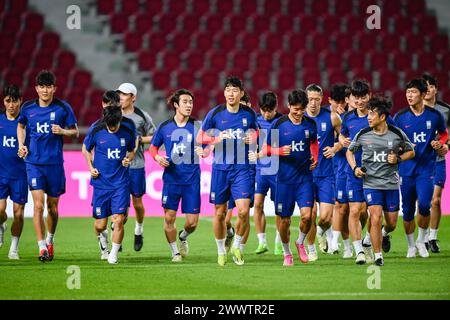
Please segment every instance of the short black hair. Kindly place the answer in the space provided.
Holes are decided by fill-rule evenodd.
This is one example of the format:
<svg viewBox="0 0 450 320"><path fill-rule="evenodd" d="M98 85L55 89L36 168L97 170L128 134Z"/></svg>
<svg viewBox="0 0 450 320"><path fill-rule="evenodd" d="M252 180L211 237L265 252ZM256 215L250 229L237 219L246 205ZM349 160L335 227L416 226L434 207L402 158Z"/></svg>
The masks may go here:
<svg viewBox="0 0 450 320"><path fill-rule="evenodd" d="M295 90L288 94L288 101L289 105L293 106L296 105L301 105L305 109L308 103L308 100L306 92L304 90L298 89L300 90Z"/></svg>
<svg viewBox="0 0 450 320"><path fill-rule="evenodd" d="M102 102L109 105L120 105L120 97L118 93L116 91L112 90L107 90L109 91L105 91L102 98Z"/></svg>
<svg viewBox="0 0 450 320"><path fill-rule="evenodd" d="M239 100L242 102L246 103L246 104L250 103L250 97L247 91L244 91L244 93L241 99Z"/></svg>
<svg viewBox="0 0 450 320"><path fill-rule="evenodd" d="M56 85L56 79L55 75L51 72L47 70L43 70L41 71L40 71L36 78L36 85L41 86L49 86Z"/></svg>
<svg viewBox="0 0 450 320"><path fill-rule="evenodd" d="M22 95L20 89L17 85L8 85L4 87L3 92L3 96L4 98L9 97L15 102L21 99L22 97Z"/></svg>
<svg viewBox="0 0 450 320"><path fill-rule="evenodd" d="M424 73L422 76L423 79L431 85L435 86L437 89L438 85L438 81L437 78L432 75L428 73Z"/></svg>
<svg viewBox="0 0 450 320"><path fill-rule="evenodd" d="M347 95L346 90L350 87L346 84L342 83L337 83L333 85L332 85L330 89L330 98L335 101L338 102L344 102ZM350 95L350 90L349 93Z"/></svg>
<svg viewBox="0 0 450 320"><path fill-rule="evenodd" d="M323 91L321 87L319 85L315 84L311 84L306 87L306 92L310 91L317 92L318 92L322 95L323 95Z"/></svg>
<svg viewBox="0 0 450 320"><path fill-rule="evenodd" d="M122 119L122 110L120 106L116 105L109 105L103 109L103 116L102 121L109 127L118 125L119 123Z"/></svg>
<svg viewBox="0 0 450 320"><path fill-rule="evenodd" d="M424 79L422 78L415 78L408 82L406 86L406 90L411 88L415 88L419 90L421 94L426 93L428 90L427 85Z"/></svg>
<svg viewBox="0 0 450 320"><path fill-rule="evenodd" d="M384 97L380 95L377 95L372 97L369 101L368 106L368 111L372 111L376 112L380 117L383 113L385 115L386 119L389 117L391 109L392 109L392 104L391 100L387 97Z"/></svg>
<svg viewBox="0 0 450 320"><path fill-rule="evenodd" d="M277 97L275 93L270 91L268 91L261 96L258 103L260 109L264 111L273 111L277 106Z"/></svg>
<svg viewBox="0 0 450 320"><path fill-rule="evenodd" d="M351 94L356 97L362 97L367 95L370 94L370 86L367 80L361 79L356 79L358 80L354 80L351 84Z"/></svg>
<svg viewBox="0 0 450 320"><path fill-rule="evenodd" d="M231 76L226 79L224 84L224 88L226 88L230 86L234 87L238 87L241 91L245 89L244 88L242 81L238 77L234 76Z"/></svg>
<svg viewBox="0 0 450 320"><path fill-rule="evenodd" d="M186 89L179 89L171 94L167 100L167 103L174 107L175 109L175 103L179 104L179 100L181 95L189 95L194 101L194 96L192 92Z"/></svg>

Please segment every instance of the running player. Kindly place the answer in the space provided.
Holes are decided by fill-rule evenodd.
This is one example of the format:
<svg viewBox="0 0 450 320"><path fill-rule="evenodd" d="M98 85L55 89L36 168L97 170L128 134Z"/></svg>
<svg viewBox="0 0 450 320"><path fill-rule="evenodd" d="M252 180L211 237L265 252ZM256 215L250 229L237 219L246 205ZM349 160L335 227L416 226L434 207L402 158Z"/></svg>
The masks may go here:
<svg viewBox="0 0 450 320"><path fill-rule="evenodd" d="M18 121L17 136L19 147L19 156L25 159L28 182L31 191L34 204L34 214L33 221L39 248L39 260L43 262L53 260L54 254L54 237L58 220L58 205L60 196L65 193L65 177L63 163L63 137L78 137L79 133L75 116L71 107L67 102L54 97L56 90L56 78L51 72L44 70L37 75L35 88L38 95L38 99L26 102L22 107ZM45 195L47 193L47 225L48 231L46 240L44 239L45 231L44 219L43 219ZM26 129L30 129L30 141L29 148L25 143Z"/></svg>
<svg viewBox="0 0 450 320"><path fill-rule="evenodd" d="M199 156L206 157L209 153L207 148L204 149L196 144L194 139L201 124L190 117L193 109L194 96L189 90L181 89L170 96L168 102L175 110L175 116L161 124L156 131L150 147L151 156L160 166L164 168L163 181L162 205L164 209L165 216L164 231L171 250L173 262L181 262L183 257L187 256L189 251L188 236L194 232L198 224L201 203L200 188L200 175ZM179 232L180 248L178 249L176 240L177 236L175 221L180 200L182 204L182 212L186 217L184 228ZM166 156L159 155L158 150L163 144L166 151Z"/></svg>
<svg viewBox="0 0 450 320"><path fill-rule="evenodd" d="M124 235L124 219L130 204L129 190L130 186L129 165L134 156L136 139L135 132L126 126L121 125L122 113L120 105L112 105L103 108L103 118L94 124L83 143L82 150L87 162L91 175L91 184L94 189L92 202L93 210L93 216L95 220L94 227L98 238L107 228L108 217L112 216L111 220L114 224L114 229L112 237L112 249L109 255L105 255L105 248L100 245L102 261L107 259L110 264L118 264L118 254Z"/></svg>
<svg viewBox="0 0 450 320"><path fill-rule="evenodd" d="M290 246L290 230L291 218L296 202L300 209L301 219L299 229L299 236L296 242L297 251L301 262L308 263L308 257L303 243L311 225L312 208L314 204L313 185L313 178L311 170L317 166L318 148L316 125L314 121L304 116L308 102L307 94L302 90L295 90L289 94L288 99L289 114L281 117L273 123L265 144L260 152L256 153L250 152L249 158L252 160L261 158L267 155L279 155L279 166L276 181L275 209L277 225L283 245L284 257L284 266L293 266L293 258Z"/></svg>
<svg viewBox="0 0 450 320"><path fill-rule="evenodd" d="M313 178L314 195L315 201L319 203L319 219L317 229L319 248L323 253L327 253L328 249L327 238L325 232L331 227L333 211L335 202L335 178L332 158L343 148L339 142L335 142L335 134L339 135L341 128L341 120L338 114L325 108L321 108L321 104L323 97L323 92L321 87L316 84L307 85L306 91L308 99L308 104L305 115L315 121L316 125L319 144L318 166L313 172ZM308 255L309 261L316 261L318 258L315 246L317 205L315 204L313 209L311 229L307 236L308 244Z"/></svg>
<svg viewBox="0 0 450 320"><path fill-rule="evenodd" d="M136 219L134 237L134 251L141 251L143 244L143 227L145 212L142 198L146 191L146 182L144 150L144 144L150 144L155 127L151 118L146 112L134 105L137 98L137 89L132 83L123 83L115 90L119 93L123 116L130 119L134 122L137 131L138 143L135 157L131 163L129 172L131 181L130 189L132 201L136 214Z"/></svg>
<svg viewBox="0 0 450 320"><path fill-rule="evenodd" d="M409 106L396 114L394 120L397 126L404 131L415 146L415 158L411 161L400 164L399 171L401 178L401 189L404 226L408 244L407 258L415 258L418 249L420 256L426 258L429 254L425 246L426 234L430 221L430 210L433 192L434 172L437 154L444 156L448 149L444 146L448 140L448 133L444 119L441 113L435 109L424 105L424 99L428 90L425 80L418 78L410 81L406 86L406 98ZM418 201L418 209L417 221L419 228L417 240L414 244L416 201Z"/></svg>
<svg viewBox="0 0 450 320"><path fill-rule="evenodd" d="M214 145L214 159L212 171L210 202L215 204L215 215L213 225L218 251L218 264L222 266L226 264L226 252L225 248L226 232L225 218L227 209L227 203L232 196L239 211L236 226L236 233L231 250L234 262L238 265L243 265L244 261L240 246L243 237L248 227L249 221L249 212L251 199L254 194L254 164L251 164L248 158L248 153L251 147L255 148L257 137L259 133L255 112L250 108L239 103L243 95L243 85L240 79L234 77L230 77L225 80L224 91L226 103L213 108L207 115L197 138L197 143Z"/></svg>
<svg viewBox="0 0 450 320"><path fill-rule="evenodd" d="M3 91L3 102L5 110L0 112L0 138L2 142L0 149L2 156L2 161L0 161L0 247L2 247L5 233L7 226L6 224L7 216L6 210L8 197L13 201L13 222L11 228L11 243L8 255L9 259L19 260L18 248L19 240L22 232L24 220L24 208L28 198L28 193L26 172L24 160L18 156L17 132L18 118L22 101L22 96L19 88L15 85L7 85Z"/></svg>
<svg viewBox="0 0 450 320"><path fill-rule="evenodd" d="M369 100L368 115L369 127L361 130L355 137L349 147L347 153L348 162L358 178L363 178L363 186L365 199L368 205L371 226L370 232L375 258L375 264L383 267L384 261L381 250L382 242L382 227L383 211L386 223L385 228L389 227L391 232L396 228L399 206L399 186L398 163L414 158L414 148L404 132L397 128L386 123L392 104L383 97L375 96ZM358 149L362 149L362 165L357 167L354 154ZM402 150L401 155L398 150Z"/></svg>
<svg viewBox="0 0 450 320"><path fill-rule="evenodd" d="M429 243L432 253L439 253L440 251L437 238L441 215L442 214L441 207L442 190L443 190L446 180L446 161L444 156L439 156L438 154L434 175L434 189L432 201L431 212L429 235ZM444 102L437 100L438 82L436 78L428 74L424 74L422 77L427 83L427 93L424 99L424 104L430 107L432 107L441 112L444 117L445 123L446 121L447 131L450 127L450 105ZM448 152L449 146L449 141L443 146ZM428 242L426 239L426 245Z"/></svg>

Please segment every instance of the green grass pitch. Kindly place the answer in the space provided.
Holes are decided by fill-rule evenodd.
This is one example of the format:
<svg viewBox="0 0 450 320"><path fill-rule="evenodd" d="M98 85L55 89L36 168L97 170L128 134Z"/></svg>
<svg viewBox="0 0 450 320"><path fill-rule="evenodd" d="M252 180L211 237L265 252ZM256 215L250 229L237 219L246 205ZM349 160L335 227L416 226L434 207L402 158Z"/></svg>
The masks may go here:
<svg viewBox="0 0 450 320"><path fill-rule="evenodd" d="M20 243L20 261L10 261L7 257L10 241L10 218L4 244L0 251L0 300L11 299L108 299L207 300L260 299L281 300L295 299L450 299L450 216L443 217L439 233L441 249L441 254L430 254L429 258L405 259L407 246L401 218L397 230L393 233L391 253L385 254L385 266L380 269L380 288L368 289L368 282L372 284L375 275L369 265L357 266L353 259L345 260L338 256L319 254L319 261L301 264L297 256L292 268L282 267L282 257L273 255L273 242L275 233L274 218L268 217L267 230L270 252L260 257L253 253L257 244L253 226L245 252L245 266L234 266L230 255L226 267L217 266L217 252L212 229L212 219L208 217L201 218L197 231L189 237L190 255L180 264L171 263L169 248L164 235L162 218L145 218L144 246L141 252L134 252L133 247L134 218L129 220L125 228L124 250L119 256L120 264L112 266L105 261L100 261L97 240L93 231L93 218L60 218L55 240L55 260L49 263L40 263L37 258L37 246L31 219L25 219L25 227ZM69 289L67 285L72 280L69 266L77 266L79 270L80 289ZM295 253L293 241L298 235L298 217L293 217L291 246ZM178 216L177 227L182 227L184 220Z"/></svg>

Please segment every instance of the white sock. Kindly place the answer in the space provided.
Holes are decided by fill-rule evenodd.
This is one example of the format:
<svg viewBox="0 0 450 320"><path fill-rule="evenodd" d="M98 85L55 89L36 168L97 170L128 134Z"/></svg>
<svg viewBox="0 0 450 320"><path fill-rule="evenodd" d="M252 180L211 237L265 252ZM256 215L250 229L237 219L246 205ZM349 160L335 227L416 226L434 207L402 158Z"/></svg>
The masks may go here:
<svg viewBox="0 0 450 320"><path fill-rule="evenodd" d="M232 237L230 236L234 236L234 229L231 227L227 229L227 236Z"/></svg>
<svg viewBox="0 0 450 320"><path fill-rule="evenodd" d="M332 239L331 243L333 248L337 248L338 246L339 238L341 234L341 232L339 231L334 231L333 229L332 234Z"/></svg>
<svg viewBox="0 0 450 320"><path fill-rule="evenodd" d="M385 231L385 227L383 225L382 232L382 236L384 237L388 236L388 232Z"/></svg>
<svg viewBox="0 0 450 320"><path fill-rule="evenodd" d="M267 243L266 238L266 233L258 233L257 235L259 243L260 244L265 244Z"/></svg>
<svg viewBox="0 0 450 320"><path fill-rule="evenodd" d="M367 231L363 241L363 244L367 246L371 246L371 242L370 233Z"/></svg>
<svg viewBox="0 0 450 320"><path fill-rule="evenodd" d="M316 248L314 244L310 245L308 245L308 253L317 253L316 250Z"/></svg>
<svg viewBox="0 0 450 320"><path fill-rule="evenodd" d="M43 249L47 250L47 245L45 240L39 240L38 242L39 250L43 250Z"/></svg>
<svg viewBox="0 0 450 320"><path fill-rule="evenodd" d="M244 253L244 251L246 244L242 244L241 242L240 247L241 254L242 253Z"/></svg>
<svg viewBox="0 0 450 320"><path fill-rule="evenodd" d="M176 241L174 242L169 243L169 246L171 250L172 254L172 256L176 256L174 255L179 254L179 252Z"/></svg>
<svg viewBox="0 0 450 320"><path fill-rule="evenodd" d="M135 235L142 235L143 233L143 223L140 224L136 222L135 225Z"/></svg>
<svg viewBox="0 0 450 320"><path fill-rule="evenodd" d="M216 242L218 250L218 255L224 255L226 254L225 243L226 238L224 239L216 239Z"/></svg>
<svg viewBox="0 0 450 320"><path fill-rule="evenodd" d="M425 233L424 242L427 243L429 242L429 229L427 229L429 228L425 229Z"/></svg>
<svg viewBox="0 0 450 320"><path fill-rule="evenodd" d="M281 239L279 231L277 229L276 233L275 244L283 242L281 240Z"/></svg>
<svg viewBox="0 0 450 320"><path fill-rule="evenodd" d="M290 248L290 244L288 243L282 243L284 256L291 255L292 253Z"/></svg>
<svg viewBox="0 0 450 320"><path fill-rule="evenodd" d="M54 234L48 233L47 234L46 243L49 244L53 244L53 242Z"/></svg>
<svg viewBox="0 0 450 320"><path fill-rule="evenodd" d="M300 230L299 232L299 236L296 242L298 243L296 244L303 244L304 240L306 236L307 235Z"/></svg>
<svg viewBox="0 0 450 320"><path fill-rule="evenodd" d="M242 240L242 236L240 236L236 234L234 238L233 247L236 248L240 248L241 240Z"/></svg>
<svg viewBox="0 0 450 320"><path fill-rule="evenodd" d="M382 255L382 253L380 252L376 253L374 253L375 260L380 259L378 258L383 258Z"/></svg>
<svg viewBox="0 0 450 320"><path fill-rule="evenodd" d="M430 240L437 240L438 229L430 229L429 241Z"/></svg>
<svg viewBox="0 0 450 320"><path fill-rule="evenodd" d="M103 232L102 231L98 237L99 240L102 247L106 250L108 250L108 233L104 231Z"/></svg>
<svg viewBox="0 0 450 320"><path fill-rule="evenodd" d="M331 246L332 239L333 237L332 229L331 227L329 228L324 232L326 233L327 241L328 246Z"/></svg>
<svg viewBox="0 0 450 320"><path fill-rule="evenodd" d="M345 239L347 240L343 240L344 245L344 249L348 250L352 250L351 249L350 239Z"/></svg>
<svg viewBox="0 0 450 320"><path fill-rule="evenodd" d="M121 244L118 244L113 242L112 244L112 248L110 254L110 256L115 257L117 257Z"/></svg>
<svg viewBox="0 0 450 320"><path fill-rule="evenodd" d="M415 233L410 233L412 234L407 234L406 237L407 237L408 247L411 248L415 247L414 234Z"/></svg>
<svg viewBox="0 0 450 320"><path fill-rule="evenodd" d="M419 227L418 230L418 236L417 241L421 243L425 243L426 229Z"/></svg>
<svg viewBox="0 0 450 320"><path fill-rule="evenodd" d="M356 253L357 254L363 251L362 246L362 241L360 240L355 240L357 241L353 241L353 245Z"/></svg>
<svg viewBox="0 0 450 320"><path fill-rule="evenodd" d="M191 233L189 233L184 229L183 229L179 237L182 241L185 241L190 234Z"/></svg>
<svg viewBox="0 0 450 320"><path fill-rule="evenodd" d="M319 237L323 235L324 231L318 224L317 226L317 234Z"/></svg>
<svg viewBox="0 0 450 320"><path fill-rule="evenodd" d="M11 240L10 252L16 252L18 251L18 247L19 237L13 236L12 235Z"/></svg>

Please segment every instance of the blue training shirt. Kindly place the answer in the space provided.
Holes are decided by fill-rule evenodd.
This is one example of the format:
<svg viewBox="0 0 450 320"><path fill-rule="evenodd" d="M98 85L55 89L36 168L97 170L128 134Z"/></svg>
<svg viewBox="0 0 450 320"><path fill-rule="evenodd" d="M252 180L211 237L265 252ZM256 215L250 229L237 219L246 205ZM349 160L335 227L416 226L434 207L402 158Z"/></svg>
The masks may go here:
<svg viewBox="0 0 450 320"><path fill-rule="evenodd" d="M439 111L426 105L423 114L417 116L412 112L410 107L405 108L398 112L394 117L394 119L396 126L403 130L414 146L415 156L413 159L399 163L399 174L402 176L413 176L417 174L429 174L433 176L437 153L431 146L431 142L436 139L437 135L436 133L443 133L446 129L445 119Z"/></svg>
<svg viewBox="0 0 450 320"><path fill-rule="evenodd" d="M257 121L260 129L260 132L258 142L261 145L258 147L262 148L263 144L266 142L268 133L274 122L278 119L283 116L281 113L277 112L273 118L269 120L266 120L262 115L258 115L257 117ZM262 160L264 161L257 160L256 167L257 170L261 170L261 169L270 167L270 163L267 163L269 162Z"/></svg>
<svg viewBox="0 0 450 320"><path fill-rule="evenodd" d="M21 110L18 122L28 127L30 131L30 136L29 153L25 159L25 162L40 165L54 165L63 163L63 136L52 133L51 128L52 124L57 124L62 128L73 128L77 123L75 116L71 107L68 103L62 100L55 98L48 107L40 107L38 98L24 103Z"/></svg>
<svg viewBox="0 0 450 320"><path fill-rule="evenodd" d="M151 144L158 148L164 145L170 166L164 168L163 179L164 183L172 184L185 185L200 182L200 173L199 158L194 150L195 146L201 146L196 143L196 137L200 128L200 123L191 117L184 127L179 127L173 118L160 124L154 134ZM205 145L201 147L207 147Z"/></svg>
<svg viewBox="0 0 450 320"><path fill-rule="evenodd" d="M115 189L129 183L129 167L122 166L122 161L126 156L127 152L133 151L135 147L136 137L135 132L126 126L121 124L118 131L114 133L110 133L107 128L105 123L100 121L91 126L89 134L85 137L84 144L88 152L94 150L94 156L93 165L100 173L97 178L91 178L91 185L96 188L103 189Z"/></svg>

